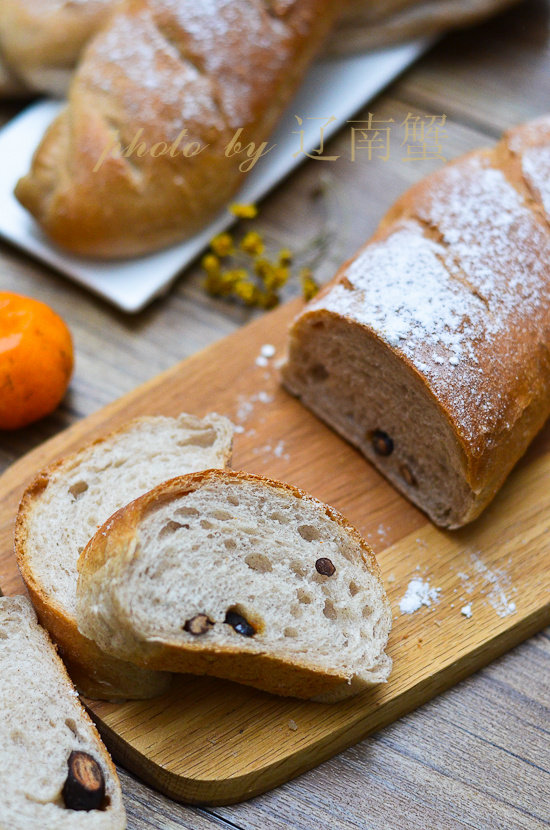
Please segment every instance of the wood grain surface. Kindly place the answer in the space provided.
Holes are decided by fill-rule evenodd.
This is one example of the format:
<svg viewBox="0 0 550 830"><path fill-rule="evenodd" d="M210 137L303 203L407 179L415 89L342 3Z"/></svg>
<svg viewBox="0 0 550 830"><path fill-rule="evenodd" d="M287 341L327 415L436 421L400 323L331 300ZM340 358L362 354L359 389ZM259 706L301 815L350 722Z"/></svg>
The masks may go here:
<svg viewBox="0 0 550 830"><path fill-rule="evenodd" d="M550 782L549 769L550 638L543 632L430 703L292 782L241 805L204 810L175 803L120 770L131 830L150 828L223 828L315 830L320 827L378 830L470 828L541 828L549 825ZM6 245L0 245L0 288L25 292L50 303L65 317L74 332L77 355L76 373L64 405L51 417L21 432L0 436L0 465L2 469L49 437L246 322L255 313L204 296L199 269L190 269L168 296L131 320ZM550 110L549 2L532 0L480 27L448 37L368 108L380 118L403 119L408 112L447 114L446 157L492 142L504 128ZM434 160L407 165L400 160L398 140L389 162L325 165L309 161L265 201L257 227L264 232L270 249L286 244L307 256L319 236L330 242L315 268L321 280L330 277L336 265L363 242L391 202L411 183L441 163ZM384 517L372 541L376 550L384 534L391 540L393 515ZM330 153L346 153L350 138L344 129L329 146ZM17 107L2 106L3 121L17 113ZM318 196L320 181L325 194Z"/></svg>
<svg viewBox="0 0 550 830"><path fill-rule="evenodd" d="M454 534L438 530L393 489L365 460L281 388L276 366L284 351L286 331L298 305L293 301L190 358L50 440L11 466L0 480L0 584L10 591L23 589L12 552L12 523L23 488L42 466L137 414L177 415L184 409L200 415L212 410L227 416L240 427L234 442L233 467L290 482L341 510L366 538L373 540L393 608L394 624L388 650L395 663L388 683L337 705L287 700L212 678L177 678L169 694L152 700L117 703L86 701L114 758L160 791L182 801L216 805L238 802L277 786L422 704L550 623L550 429L543 432L482 519ZM429 582L441 595L413 614L400 614L399 603L415 576ZM265 342L277 349L265 367L256 363ZM467 607L473 613L469 619L460 610Z"/></svg>

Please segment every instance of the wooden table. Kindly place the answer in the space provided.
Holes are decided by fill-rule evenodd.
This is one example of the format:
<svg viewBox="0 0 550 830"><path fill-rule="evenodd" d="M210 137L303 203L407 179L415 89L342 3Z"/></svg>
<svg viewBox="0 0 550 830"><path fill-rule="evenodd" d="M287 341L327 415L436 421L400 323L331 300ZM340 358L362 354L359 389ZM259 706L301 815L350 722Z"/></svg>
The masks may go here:
<svg viewBox="0 0 550 830"><path fill-rule="evenodd" d="M130 829L153 828L300 830L367 828L373 830L441 830L467 828L532 830L550 825L550 637L543 632L492 665L399 722L285 786L245 804L207 810L187 807L160 796L120 769ZM349 130L343 130L326 151L343 157L330 165L309 161L264 202L257 226L264 234L270 251L284 245L298 252L304 263L318 258L318 250L328 247L315 268L321 281L370 234L383 212L408 185L441 164L439 160L405 161L402 123L408 113L448 116L441 148L446 158L494 141L504 128L550 110L550 0L532 0L473 30L448 36L368 108L378 119L393 119L389 160L349 159ZM20 291L48 302L66 319L74 334L77 359L76 371L65 403L52 417L17 433L0 435L0 471L46 438L246 322L255 313L204 295L198 266L182 276L172 292L136 317L127 317L7 245L0 245L0 289ZM18 111L17 105L2 105L0 116L4 122ZM298 291L290 285L288 297Z"/></svg>

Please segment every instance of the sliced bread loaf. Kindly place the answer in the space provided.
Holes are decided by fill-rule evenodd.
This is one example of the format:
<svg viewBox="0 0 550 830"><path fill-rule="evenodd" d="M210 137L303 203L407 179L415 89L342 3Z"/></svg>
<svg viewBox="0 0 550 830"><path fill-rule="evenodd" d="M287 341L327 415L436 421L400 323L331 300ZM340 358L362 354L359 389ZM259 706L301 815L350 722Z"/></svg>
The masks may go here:
<svg viewBox="0 0 550 830"><path fill-rule="evenodd" d="M245 473L211 470L166 482L119 511L94 536L79 559L78 607L77 616L81 631L109 653L149 668L218 676L278 694L327 700L345 697L387 679L392 663L384 652L391 624L391 613L374 554L359 534L338 512L292 486Z"/></svg>
<svg viewBox="0 0 550 830"><path fill-rule="evenodd" d="M7 830L115 830L126 827L125 812L116 771L91 721L80 704L75 690L46 632L38 624L31 603L25 596L0 597L0 762L2 790L0 801L0 829Z"/></svg>
<svg viewBox="0 0 550 830"><path fill-rule="evenodd" d="M147 698L166 690L170 676L153 672L110 658L79 633L75 618L77 573L76 564L81 551L99 526L115 511L161 482L174 476L227 464L231 456L232 426L226 418L213 414L202 419L184 414L178 418L150 417L137 419L41 472L23 495L16 523L15 544L18 563L40 620L60 647L60 651L79 690L88 697L107 698Z"/></svg>

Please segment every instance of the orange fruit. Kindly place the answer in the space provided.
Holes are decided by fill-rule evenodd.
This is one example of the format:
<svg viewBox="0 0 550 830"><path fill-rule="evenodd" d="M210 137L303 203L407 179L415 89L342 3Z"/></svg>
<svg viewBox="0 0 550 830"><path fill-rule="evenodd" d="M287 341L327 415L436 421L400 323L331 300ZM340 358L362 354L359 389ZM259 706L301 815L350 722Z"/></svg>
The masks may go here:
<svg viewBox="0 0 550 830"><path fill-rule="evenodd" d="M72 373L74 361L72 337L64 321L47 305L39 301L10 292L0 292L0 429L18 429L50 413L57 407L64 395Z"/></svg>

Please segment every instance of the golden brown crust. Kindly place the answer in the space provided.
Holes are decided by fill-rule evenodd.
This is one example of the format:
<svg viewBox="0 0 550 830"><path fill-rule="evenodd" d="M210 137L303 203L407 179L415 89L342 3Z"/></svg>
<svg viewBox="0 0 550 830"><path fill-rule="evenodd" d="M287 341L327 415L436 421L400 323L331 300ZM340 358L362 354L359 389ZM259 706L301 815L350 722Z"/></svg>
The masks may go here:
<svg viewBox="0 0 550 830"><path fill-rule="evenodd" d="M284 659L257 652L243 652L237 645L215 646L198 642L184 643L141 642L129 657L133 662L144 667L175 672L210 675L236 681L276 694L309 699L346 687L347 678L343 675L326 672L302 659L291 656ZM86 581L100 570L111 557L119 557L121 570L132 551L132 541L143 517L163 503L183 496L194 491L210 481L223 482L261 483L295 498L299 498L323 507L329 517L359 546L365 567L381 582L380 570L373 551L353 526L337 510L320 502L304 491L291 485L249 473L226 470L209 470L173 479L160 485L117 512L100 528L81 554L78 564L80 589L84 590ZM388 613L391 619L390 603L384 593ZM353 692L358 690L354 685Z"/></svg>
<svg viewBox="0 0 550 830"><path fill-rule="evenodd" d="M466 512L449 526L457 527L475 519L495 495L510 471L550 415L550 326L548 298L550 287L550 206L543 204L550 168L547 151L550 146L550 116L507 132L495 149L471 152L417 183L395 202L365 246L341 267L335 277L293 323L291 353L300 351L301 331L318 320L337 318L385 344L421 383L452 432L462 461L464 480L471 489L471 500ZM387 339L382 315L380 329L373 326L361 309L362 286L369 290L365 270L356 286L349 277L358 261L366 263L404 229L411 239L428 240L447 273L449 285L462 286L464 302L472 298L487 308L474 326L465 310L461 329L452 330L454 310L449 302L448 325L440 324L434 337L427 326L424 340L409 348L408 341ZM441 345L441 332L458 345L457 374L449 370L449 359L433 353ZM420 287L426 275L419 264L404 292L424 302ZM340 289L346 289L346 296L357 296L356 301L335 299ZM284 371L289 387L293 390L291 363ZM389 300L385 313L390 316L396 312ZM530 166L525 165L527 150L533 153ZM489 209L489 195L494 191L495 199Z"/></svg>
<svg viewBox="0 0 550 830"><path fill-rule="evenodd" d="M226 151L239 128L242 146L265 141L339 11L333 0L283 0L274 4L263 0L239 0L175 4L162 0L130 0L112 15L107 25L88 46L71 85L68 106L49 129L35 155L30 173L19 181L15 194L55 242L83 256L120 257L142 254L184 239L205 225L229 200L244 178L238 166L247 156L230 156ZM117 138L123 148L144 144L145 152L114 157L108 151ZM195 141L202 152L184 159L181 149ZM188 132L176 147L173 143L184 129Z"/></svg>

